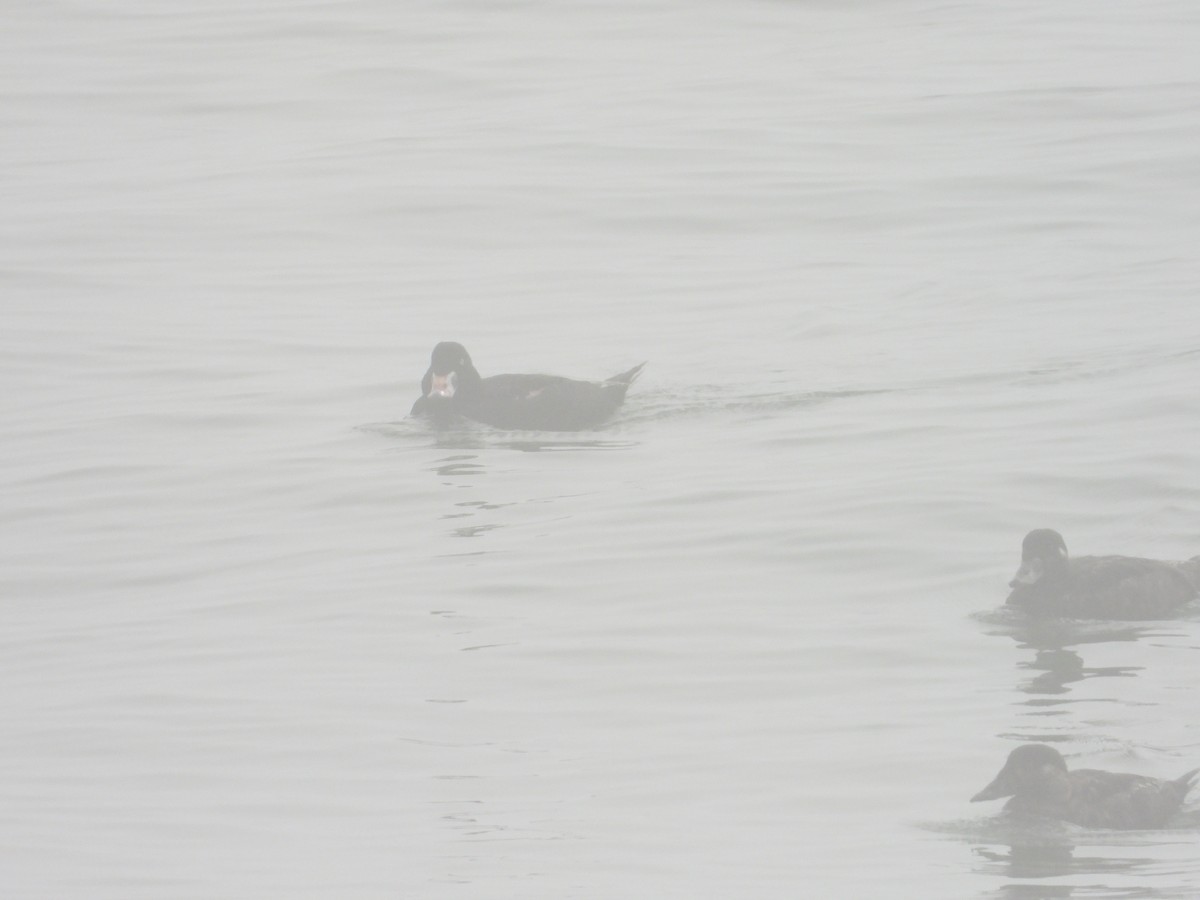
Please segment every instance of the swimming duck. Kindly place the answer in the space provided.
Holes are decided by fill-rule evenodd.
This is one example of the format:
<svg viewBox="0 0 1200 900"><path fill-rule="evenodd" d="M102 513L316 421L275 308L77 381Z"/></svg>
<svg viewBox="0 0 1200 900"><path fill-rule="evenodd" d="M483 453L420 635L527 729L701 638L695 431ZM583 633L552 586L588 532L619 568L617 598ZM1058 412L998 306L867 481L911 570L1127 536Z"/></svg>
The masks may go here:
<svg viewBox="0 0 1200 900"><path fill-rule="evenodd" d="M590 382L540 374L504 374L481 378L464 346L455 342L441 342L434 347L429 368L422 379L422 395L414 404L411 414L438 419L455 414L502 429L563 431L587 429L598 425L611 416L622 403L629 387L640 373L645 363L600 382Z"/></svg>
<svg viewBox="0 0 1200 900"><path fill-rule="evenodd" d="M1006 812L1055 818L1088 827L1116 829L1162 828L1180 808L1200 769L1195 769L1173 780L1161 780L1145 776L1088 769L1068 770L1065 760L1055 748L1041 744L1027 744L1015 748L994 780L972 798L971 803L1011 796L1004 808Z"/></svg>
<svg viewBox="0 0 1200 900"><path fill-rule="evenodd" d="M1162 618L1173 614L1197 596L1197 586L1200 582L1200 555L1181 563L1117 556L1070 558L1062 535L1051 529L1035 529L1023 539L1021 564L1013 580L1007 603L1033 614L1130 620Z"/></svg>

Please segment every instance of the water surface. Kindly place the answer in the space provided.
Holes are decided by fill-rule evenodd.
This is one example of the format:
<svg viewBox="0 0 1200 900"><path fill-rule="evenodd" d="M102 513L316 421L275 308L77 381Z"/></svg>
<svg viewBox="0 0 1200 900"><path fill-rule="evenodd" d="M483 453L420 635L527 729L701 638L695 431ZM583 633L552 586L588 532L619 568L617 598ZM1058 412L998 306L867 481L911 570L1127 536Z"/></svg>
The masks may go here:
<svg viewBox="0 0 1200 900"><path fill-rule="evenodd" d="M23 898L806 896L1172 898L1200 892L1196 804L1165 832L1123 834L1005 824L994 804L967 804L1017 742L1054 741L1071 763L1172 777L1200 763L1197 619L1032 633L996 615L1028 528L1057 527L1073 551L1180 559L1200 553L1200 263L1199 11L1186 2L963 5L925 3L364 3L34 4L11 10L0 43L0 218L3 738L0 742L0 888ZM650 359L620 416L603 430L571 435L431 429L405 418L434 342L462 340L483 372L544 371L597 379Z"/></svg>

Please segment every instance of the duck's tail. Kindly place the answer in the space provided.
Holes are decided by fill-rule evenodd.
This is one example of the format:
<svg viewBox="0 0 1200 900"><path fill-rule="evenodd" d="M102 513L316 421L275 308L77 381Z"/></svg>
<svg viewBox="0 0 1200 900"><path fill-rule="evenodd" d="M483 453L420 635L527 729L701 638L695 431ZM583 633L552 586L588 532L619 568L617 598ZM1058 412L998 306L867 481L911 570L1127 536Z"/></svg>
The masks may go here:
<svg viewBox="0 0 1200 900"><path fill-rule="evenodd" d="M1191 583L1196 590L1200 591L1200 556L1195 556L1188 560L1179 563L1178 567L1181 572Z"/></svg>
<svg viewBox="0 0 1200 900"><path fill-rule="evenodd" d="M632 384L640 374L647 362L642 362L627 371L605 379L605 384L615 384L622 385L626 388Z"/></svg>
<svg viewBox="0 0 1200 900"><path fill-rule="evenodd" d="M1200 774L1200 768L1192 770L1172 781L1178 787L1181 797L1185 797L1194 785L1198 774Z"/></svg>

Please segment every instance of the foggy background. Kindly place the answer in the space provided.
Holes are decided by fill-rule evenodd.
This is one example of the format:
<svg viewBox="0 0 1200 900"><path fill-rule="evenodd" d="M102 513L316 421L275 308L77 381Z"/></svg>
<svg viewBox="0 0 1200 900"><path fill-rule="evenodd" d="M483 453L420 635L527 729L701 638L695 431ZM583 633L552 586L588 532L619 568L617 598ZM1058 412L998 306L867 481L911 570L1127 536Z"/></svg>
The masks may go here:
<svg viewBox="0 0 1200 900"><path fill-rule="evenodd" d="M1052 740L1071 763L1172 777L1200 764L1197 618L1030 638L995 617L1030 527L1059 528L1072 551L1180 559L1200 553L1200 154L1200 10L1193 2L674 2L52 2L7 4L0 36L0 710L0 894L20 898L1193 897L1200 893L1197 800L1178 828L1155 833L1066 832L1034 852L994 823L999 804L967 804L1018 742ZM531 370L595 379L650 361L613 423L588 434L436 433L406 418L435 342L462 341L483 375Z"/></svg>

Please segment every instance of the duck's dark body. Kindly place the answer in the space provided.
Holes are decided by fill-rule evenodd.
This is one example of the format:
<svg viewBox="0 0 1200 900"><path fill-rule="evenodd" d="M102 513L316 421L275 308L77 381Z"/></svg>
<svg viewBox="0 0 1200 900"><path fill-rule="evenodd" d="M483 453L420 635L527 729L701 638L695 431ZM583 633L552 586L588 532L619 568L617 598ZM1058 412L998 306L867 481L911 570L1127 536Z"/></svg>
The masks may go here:
<svg viewBox="0 0 1200 900"><path fill-rule="evenodd" d="M1054 818L1088 827L1118 829L1161 828L1178 812L1199 770L1193 770L1174 780L1161 780L1145 776L1090 769L1069 770L1060 753L1047 745L1031 744L1019 747L1011 752L1002 770L990 784L972 798L972 802L1012 796L1005 806L1005 812Z"/></svg>
<svg viewBox="0 0 1200 900"><path fill-rule="evenodd" d="M475 369L465 348L456 343L444 342L434 348L430 367L422 381L422 395L413 406L411 414L439 419L458 415L499 428L513 430L569 431L593 428L607 420L622 404L629 387L639 374L645 363L600 382L590 382L543 374L504 374L482 378Z"/></svg>
<svg viewBox="0 0 1200 900"><path fill-rule="evenodd" d="M1069 558L1062 536L1050 529L1039 529L1029 533L1023 542L1021 567L1010 585L1013 589L1007 600L1008 604L1035 615L1134 620L1164 618L1176 614L1197 596L1197 586L1200 582L1200 557L1179 563L1121 556L1090 556Z"/></svg>

